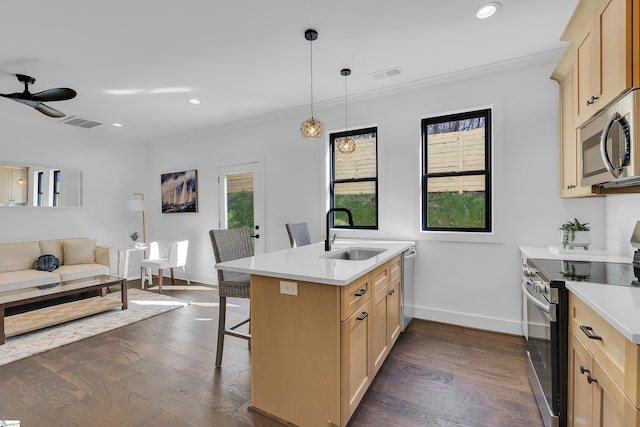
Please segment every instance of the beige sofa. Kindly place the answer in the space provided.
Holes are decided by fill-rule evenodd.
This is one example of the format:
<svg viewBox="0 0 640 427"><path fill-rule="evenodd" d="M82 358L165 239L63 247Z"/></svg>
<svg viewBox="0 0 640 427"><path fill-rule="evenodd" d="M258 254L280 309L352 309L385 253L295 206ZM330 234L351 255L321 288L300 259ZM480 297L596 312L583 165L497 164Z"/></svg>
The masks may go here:
<svg viewBox="0 0 640 427"><path fill-rule="evenodd" d="M59 283L99 275L118 275L118 252L116 248L96 245L96 239L80 238L64 239L11 243L0 243L0 304L60 292L63 288L68 289L81 288L82 286L69 285L54 286ZM34 263L40 256L46 254L55 255L60 261L60 266L51 272L34 270Z"/></svg>

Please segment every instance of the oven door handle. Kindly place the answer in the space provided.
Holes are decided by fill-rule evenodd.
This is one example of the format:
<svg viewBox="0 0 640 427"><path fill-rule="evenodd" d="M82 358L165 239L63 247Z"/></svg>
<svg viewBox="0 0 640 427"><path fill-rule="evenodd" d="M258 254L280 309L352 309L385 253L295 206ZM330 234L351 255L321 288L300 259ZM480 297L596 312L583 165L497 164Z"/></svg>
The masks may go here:
<svg viewBox="0 0 640 427"><path fill-rule="evenodd" d="M522 285L522 289L527 299L547 314L547 317L550 317L550 306L549 304L545 304L541 302L530 293L525 283L523 281Z"/></svg>

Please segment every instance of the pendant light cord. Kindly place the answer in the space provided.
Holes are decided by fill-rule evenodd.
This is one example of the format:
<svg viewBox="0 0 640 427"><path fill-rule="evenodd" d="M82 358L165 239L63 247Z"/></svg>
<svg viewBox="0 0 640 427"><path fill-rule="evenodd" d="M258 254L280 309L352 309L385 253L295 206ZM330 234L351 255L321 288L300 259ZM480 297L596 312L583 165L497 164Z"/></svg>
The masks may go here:
<svg viewBox="0 0 640 427"><path fill-rule="evenodd" d="M348 115L347 104L348 106L347 97L347 75L345 75L344 83L345 87L345 131L347 130L348 126Z"/></svg>
<svg viewBox="0 0 640 427"><path fill-rule="evenodd" d="M310 40L310 53L311 51L310 58L310 69L311 67L310 76L310 82L311 102L311 117L313 120L313 40Z"/></svg>

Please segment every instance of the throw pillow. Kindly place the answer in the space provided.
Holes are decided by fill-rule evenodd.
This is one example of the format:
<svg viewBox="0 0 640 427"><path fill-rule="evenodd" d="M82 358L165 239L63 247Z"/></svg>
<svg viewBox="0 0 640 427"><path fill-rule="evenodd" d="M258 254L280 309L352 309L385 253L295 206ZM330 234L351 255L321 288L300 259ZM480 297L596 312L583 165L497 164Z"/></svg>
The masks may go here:
<svg viewBox="0 0 640 427"><path fill-rule="evenodd" d="M56 256L60 261L60 265L64 264L64 260L63 245L62 246L63 240L61 239L55 239L53 240L43 240L39 241L40 250L41 254L51 254Z"/></svg>
<svg viewBox="0 0 640 427"><path fill-rule="evenodd" d="M34 264L34 269L42 271L46 271L50 272L54 270L60 266L60 260L54 255L50 254L46 254L38 257Z"/></svg>
<svg viewBox="0 0 640 427"><path fill-rule="evenodd" d="M96 239L67 239L63 241L63 246L65 265L86 264L95 263L95 255Z"/></svg>

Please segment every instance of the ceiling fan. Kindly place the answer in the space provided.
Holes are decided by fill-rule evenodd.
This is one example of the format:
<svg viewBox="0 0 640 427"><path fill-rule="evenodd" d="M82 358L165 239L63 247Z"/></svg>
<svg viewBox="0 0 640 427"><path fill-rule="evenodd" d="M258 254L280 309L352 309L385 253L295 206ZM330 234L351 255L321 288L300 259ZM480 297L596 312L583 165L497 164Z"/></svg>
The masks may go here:
<svg viewBox="0 0 640 427"><path fill-rule="evenodd" d="M28 85L35 83L35 78L22 74L16 74L18 81L24 84L24 91L10 94L0 94L0 96L22 103L31 107L48 116L57 118L64 117L65 114L42 103L44 102L68 100L74 98L77 94L75 90L68 88L55 88L46 90L33 94L28 91Z"/></svg>

